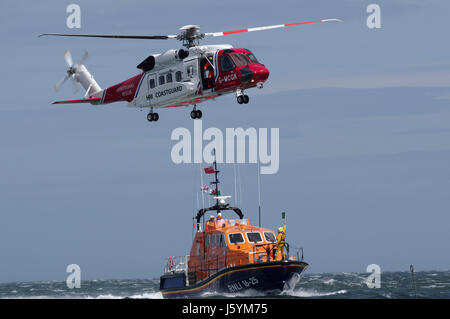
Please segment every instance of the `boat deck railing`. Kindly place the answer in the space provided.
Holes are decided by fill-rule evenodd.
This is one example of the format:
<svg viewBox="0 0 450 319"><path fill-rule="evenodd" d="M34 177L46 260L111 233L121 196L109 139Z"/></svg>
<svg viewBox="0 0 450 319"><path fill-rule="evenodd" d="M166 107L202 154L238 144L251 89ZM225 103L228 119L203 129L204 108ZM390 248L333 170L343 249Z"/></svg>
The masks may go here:
<svg viewBox="0 0 450 319"><path fill-rule="evenodd" d="M189 255L184 255L186 256L171 256L165 259L164 274L185 273L187 274L188 267Z"/></svg>
<svg viewBox="0 0 450 319"><path fill-rule="evenodd" d="M275 243L267 244L255 244L252 247L250 254L247 258L234 258L232 263L228 258L228 254L220 255L210 258L208 262L201 265L191 265L191 269L188 269L189 255L181 256L171 256L165 259L164 274L185 274L186 282L186 286L187 286L212 275L220 270L247 264L250 263L255 264L281 260L279 256L280 252L275 259L274 250L277 249ZM291 260L304 261L303 248L294 247L286 243L285 249L286 259ZM198 277L198 272L204 273Z"/></svg>
<svg viewBox="0 0 450 319"><path fill-rule="evenodd" d="M270 262L275 260L274 255L274 251L278 249L275 243L271 244L254 244L252 247L253 263ZM285 249L286 258L292 260L304 261L303 247L295 247L291 246L286 242ZM261 247L266 251L261 251L256 249L257 247ZM296 260L295 258L296 255Z"/></svg>

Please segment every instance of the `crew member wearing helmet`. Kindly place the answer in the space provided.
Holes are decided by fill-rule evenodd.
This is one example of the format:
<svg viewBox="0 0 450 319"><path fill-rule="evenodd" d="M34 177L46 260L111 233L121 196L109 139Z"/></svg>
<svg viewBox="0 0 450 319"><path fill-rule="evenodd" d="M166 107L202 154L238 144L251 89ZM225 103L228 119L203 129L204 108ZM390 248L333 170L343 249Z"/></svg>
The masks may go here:
<svg viewBox="0 0 450 319"><path fill-rule="evenodd" d="M277 244L275 254L275 261L277 257L279 252L281 252L282 261L286 259L285 249L286 225L285 223L283 227L279 227L278 231L277 240Z"/></svg>
<svg viewBox="0 0 450 319"><path fill-rule="evenodd" d="M218 215L216 219L216 227L223 227L221 228L225 227L225 220L223 218L221 213L218 213Z"/></svg>

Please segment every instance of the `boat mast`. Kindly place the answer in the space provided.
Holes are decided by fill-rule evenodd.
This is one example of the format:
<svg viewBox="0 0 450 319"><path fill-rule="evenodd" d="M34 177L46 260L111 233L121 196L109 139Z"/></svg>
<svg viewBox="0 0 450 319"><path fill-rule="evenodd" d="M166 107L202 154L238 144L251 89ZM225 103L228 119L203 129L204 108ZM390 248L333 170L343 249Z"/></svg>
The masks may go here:
<svg viewBox="0 0 450 319"><path fill-rule="evenodd" d="M217 169L216 154L216 150L214 147L214 161L213 163L214 165L215 181L211 182L211 184L215 184L215 188L216 202L217 207L219 207L219 201L218 196L220 196L218 185L219 183L218 177L218 173L221 172ZM221 212L220 211L218 208L217 213Z"/></svg>
<svg viewBox="0 0 450 319"><path fill-rule="evenodd" d="M259 226L260 228L261 226L261 189L260 172L260 165L258 161L258 168L257 166L258 172L257 170L258 174L258 208Z"/></svg>

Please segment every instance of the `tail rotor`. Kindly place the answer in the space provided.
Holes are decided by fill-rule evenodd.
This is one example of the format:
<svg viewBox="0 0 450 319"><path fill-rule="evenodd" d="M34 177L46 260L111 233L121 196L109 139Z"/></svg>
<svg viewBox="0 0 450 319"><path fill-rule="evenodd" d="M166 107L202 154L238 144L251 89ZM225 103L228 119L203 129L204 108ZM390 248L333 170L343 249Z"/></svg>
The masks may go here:
<svg viewBox="0 0 450 319"><path fill-rule="evenodd" d="M60 81L55 84L54 89L56 93L64 83L70 78L72 82L74 89L74 94L78 93L79 89L80 89L78 76L82 66L84 67L83 63L88 57L88 51L85 51L84 55L80 59L77 64L73 64L73 59L70 51L66 50L63 54L64 59L68 67L66 76L61 79Z"/></svg>

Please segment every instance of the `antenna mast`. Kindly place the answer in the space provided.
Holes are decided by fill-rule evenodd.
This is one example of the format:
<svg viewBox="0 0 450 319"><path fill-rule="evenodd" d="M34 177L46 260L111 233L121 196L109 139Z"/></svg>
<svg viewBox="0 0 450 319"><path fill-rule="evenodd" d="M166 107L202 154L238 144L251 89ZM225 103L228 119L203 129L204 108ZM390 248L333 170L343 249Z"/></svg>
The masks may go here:
<svg viewBox="0 0 450 319"><path fill-rule="evenodd" d="M217 169L216 154L216 150L214 147L214 165L215 181L210 183L216 184L215 185L215 189L216 197L220 196L220 194L218 186L219 183L218 176L219 171ZM219 208L219 200L220 199L216 198L216 204ZM221 210L217 210L217 213L221 212L219 211Z"/></svg>
<svg viewBox="0 0 450 319"><path fill-rule="evenodd" d="M259 204L258 208L259 226L260 228L261 226L261 191L260 174L260 165L258 161L258 206Z"/></svg>

